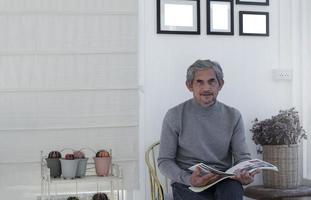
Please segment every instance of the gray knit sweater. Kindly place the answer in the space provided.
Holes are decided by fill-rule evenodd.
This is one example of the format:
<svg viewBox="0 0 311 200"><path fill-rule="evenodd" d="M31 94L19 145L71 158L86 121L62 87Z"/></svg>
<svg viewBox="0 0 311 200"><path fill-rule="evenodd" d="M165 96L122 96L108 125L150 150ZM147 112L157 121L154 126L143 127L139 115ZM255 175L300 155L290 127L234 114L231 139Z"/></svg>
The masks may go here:
<svg viewBox="0 0 311 200"><path fill-rule="evenodd" d="M187 169L193 165L202 162L221 170L225 171L233 165L242 161L250 159L250 154L247 147L245 139L243 121L239 111L220 102L218 102L207 108L201 106L193 99L191 99L171 109L166 113L163 123L160 144L160 150L158 160L158 164L160 171L174 182L182 183L186 185L190 185L190 178L191 172Z"/></svg>

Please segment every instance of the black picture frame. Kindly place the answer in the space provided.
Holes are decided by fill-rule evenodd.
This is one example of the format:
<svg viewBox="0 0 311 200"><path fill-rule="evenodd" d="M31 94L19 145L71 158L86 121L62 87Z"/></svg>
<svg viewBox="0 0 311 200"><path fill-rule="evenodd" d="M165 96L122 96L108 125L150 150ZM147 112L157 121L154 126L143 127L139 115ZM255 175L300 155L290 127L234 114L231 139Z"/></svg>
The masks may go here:
<svg viewBox="0 0 311 200"><path fill-rule="evenodd" d="M239 14L239 35L244 36L269 36L269 12L246 11L245 11L240 11Z"/></svg>
<svg viewBox="0 0 311 200"><path fill-rule="evenodd" d="M258 5L265 6L269 5L269 0L236 0L236 4L240 4L251 5Z"/></svg>
<svg viewBox="0 0 311 200"><path fill-rule="evenodd" d="M185 34L200 35L200 0L157 0L157 34ZM175 22L173 21L175 20L183 18L187 17L186 20ZM176 17L172 16L175 15Z"/></svg>
<svg viewBox="0 0 311 200"><path fill-rule="evenodd" d="M233 0L207 0L207 34L210 35L234 35L234 11ZM217 24L216 20L218 20Z"/></svg>

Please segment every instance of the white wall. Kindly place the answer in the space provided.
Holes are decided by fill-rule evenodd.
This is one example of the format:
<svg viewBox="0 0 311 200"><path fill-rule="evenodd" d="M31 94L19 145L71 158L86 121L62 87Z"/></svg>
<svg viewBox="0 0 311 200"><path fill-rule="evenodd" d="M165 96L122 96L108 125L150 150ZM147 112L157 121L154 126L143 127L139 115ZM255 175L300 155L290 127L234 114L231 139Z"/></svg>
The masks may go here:
<svg viewBox="0 0 311 200"><path fill-rule="evenodd" d="M210 59L218 61L223 67L225 78L225 84L219 98L223 102L239 109L244 117L247 140L253 157L257 157L255 146L251 139L251 122L256 116L260 119L269 117L280 109L288 108L293 105L292 94L292 81L275 81L272 75L272 68L291 68L293 63L292 52L292 40L295 30L293 32L293 14L300 1L280 0L270 0L270 6L257 6L235 5L235 36L224 36L206 35L206 1L201 1L201 35L176 35L156 34L156 1L144 1L139 2L144 5L141 20L144 24L141 40L143 51L140 51L141 61L141 72L143 76L141 82L143 86L142 101L145 103L141 105L144 116L141 120L144 126L140 134L141 144L145 148L160 137L161 125L164 114L171 107L192 97L184 85L186 68L197 59ZM247 10L268 11L270 15L270 37L238 36L238 10ZM149 199L148 187L146 189L145 199ZM257 176L256 183L261 182L261 177ZM145 177L143 169L140 176Z"/></svg>
<svg viewBox="0 0 311 200"><path fill-rule="evenodd" d="M270 6L257 6L235 5L235 36L214 36L206 35L206 20L205 1L201 1L201 35L164 35L156 34L156 1L139 0L139 72L141 89L140 94L140 136L139 140L140 176L140 190L135 193L135 200L149 199L147 185L148 181L145 176L145 167L143 156L146 147L154 141L159 139L162 119L167 109L191 97L184 84L186 68L198 58L217 60L223 67L225 75L225 85L219 97L221 101L238 108L242 112L247 130L250 128L252 120L256 117L263 118L268 117L282 108L286 108L298 101L293 98L292 82L272 80L272 68L290 68L296 63L292 53L296 50L294 37L298 34L295 28L299 27L293 17L299 8L299 0L270 0ZM0 0L2 27L9 27L1 30L1 49L0 53L1 59L0 67L2 71L0 79L1 93L1 100L10 106L12 102L3 96L16 97L16 93L26 96L30 93L46 93L45 88L60 94L58 82L61 87L66 86L63 90L82 90L82 93L98 93L98 90L111 91L110 86L117 86L119 72L109 77L107 71L99 71L101 66L109 64L120 69L123 78L131 84L118 85L135 91L136 41L136 1L123 1L81 0L77 1L49 0L33 0L28 2L21 0ZM20 130L1 130L1 160L8 161L1 164L1 174L0 190L8 183L7 192L12 195L18 191L27 191L32 196L30 188L14 187L20 179L23 183L32 178L30 174L24 174L23 179L16 173L9 174L19 170L20 166L10 162L12 157L7 148L13 149L13 155L18 155L20 151L25 155L31 155L22 148L17 148L20 144L36 152L43 147L53 148L52 142L45 146L33 146L27 141L42 140L42 130L36 131L31 130L20 133ZM238 36L238 10L261 10L270 12L270 37L260 37ZM46 136L53 139L55 135L60 136L59 148L65 145L74 136L77 147L86 143L81 138L90 138L89 143L91 143L104 132L108 135L120 135L127 131L120 128L117 132L113 129L102 127L89 130L44 130ZM93 55L84 60L80 54L106 54L117 53L113 41L117 42L118 47L127 54L133 55L129 60L131 64L127 68L123 68L127 60L117 55L112 63L101 60L93 59ZM115 27L112 19L104 21L110 25L100 27L95 25L103 20L100 16L111 16L123 19L131 18L131 22ZM136 116L128 118L135 121L128 132L135 137L137 130ZM24 165L24 171L30 171L39 165L36 162ZM254 156L256 156L250 132L247 131L248 141ZM28 108L24 100L17 104L23 106L25 113L36 110ZM3 114L1 126L12 128ZM46 64L50 67L58 66L54 70L40 68L40 63ZM58 33L50 32L45 20L51 24ZM117 33L124 39L129 39L129 42L114 40ZM32 79L21 76L24 71L36 78ZM129 103L132 108L137 104L134 96ZM120 27L122 31L108 31L110 26L115 30ZM34 37L35 30L42 35L38 38ZM50 20L56 15L62 15L56 20ZM80 58L76 60L71 59L72 55ZM53 63L56 56L60 62ZM2 105L2 111L9 108ZM66 33L65 37L61 37L61 32ZM44 27L39 30L34 28L39 26ZM16 112L18 107L10 107ZM92 67L85 68L81 63ZM52 59L43 60L51 55ZM133 109L124 108L132 113ZM91 29L90 34L83 34ZM36 80L36 84L28 80ZM11 116L14 112L6 112ZM35 46L32 42L38 40ZM105 144L111 144L106 139ZM116 146L121 146L116 140ZM36 159L36 154L30 157ZM137 151L133 145L133 152ZM24 156L17 156L25 160ZM20 19L25 14L26 18ZM39 178L39 173L34 175ZM36 104L30 105L36 108Z"/></svg>

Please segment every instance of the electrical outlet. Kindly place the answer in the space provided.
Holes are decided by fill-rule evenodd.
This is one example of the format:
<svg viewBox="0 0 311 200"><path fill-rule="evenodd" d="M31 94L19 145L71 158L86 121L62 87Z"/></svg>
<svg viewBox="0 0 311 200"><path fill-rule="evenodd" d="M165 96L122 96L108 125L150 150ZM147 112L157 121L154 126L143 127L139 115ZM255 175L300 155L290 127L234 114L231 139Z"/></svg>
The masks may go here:
<svg viewBox="0 0 311 200"><path fill-rule="evenodd" d="M275 80L292 80L292 70L290 69L283 69L279 68L281 69L274 69L273 71L273 75Z"/></svg>

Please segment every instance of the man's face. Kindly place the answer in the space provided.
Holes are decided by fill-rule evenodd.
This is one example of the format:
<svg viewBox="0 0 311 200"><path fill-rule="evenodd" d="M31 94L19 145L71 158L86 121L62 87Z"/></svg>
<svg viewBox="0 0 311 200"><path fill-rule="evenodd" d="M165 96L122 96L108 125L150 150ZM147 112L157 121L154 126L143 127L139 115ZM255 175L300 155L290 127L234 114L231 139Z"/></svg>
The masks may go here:
<svg viewBox="0 0 311 200"><path fill-rule="evenodd" d="M207 107L211 105L215 102L218 95L218 93L221 89L224 83L223 81L219 83L216 77L216 75L213 69L205 69L196 72L192 83L187 82L187 86L189 90L193 93L193 96L197 103L204 107Z"/></svg>

